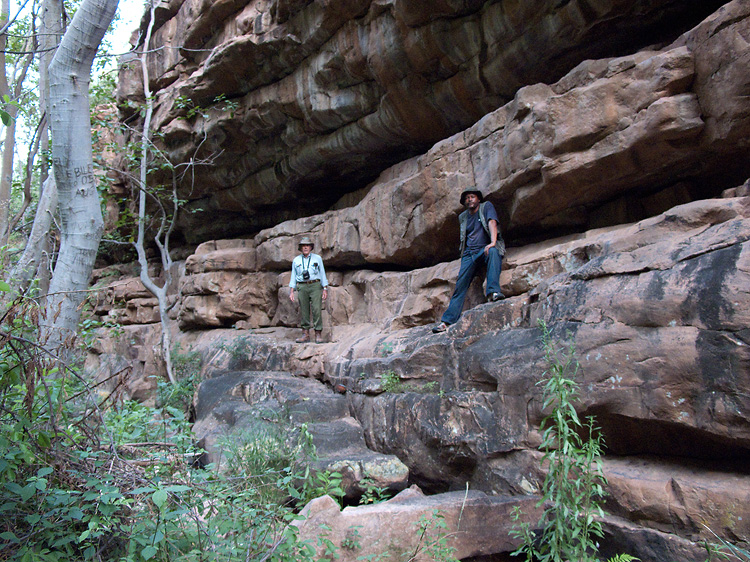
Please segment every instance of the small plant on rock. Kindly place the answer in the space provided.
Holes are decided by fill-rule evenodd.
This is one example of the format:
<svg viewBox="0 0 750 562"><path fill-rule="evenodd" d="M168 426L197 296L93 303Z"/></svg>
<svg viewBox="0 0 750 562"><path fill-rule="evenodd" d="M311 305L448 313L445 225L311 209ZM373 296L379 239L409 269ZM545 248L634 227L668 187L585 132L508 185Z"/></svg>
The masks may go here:
<svg viewBox="0 0 750 562"><path fill-rule="evenodd" d="M383 392L396 393L403 391L403 384L398 374L394 370L389 370L381 375L381 387Z"/></svg>
<svg viewBox="0 0 750 562"><path fill-rule="evenodd" d="M249 337L239 337L234 339L229 343L221 343L218 347L219 349L227 352L233 360L240 360L252 354L252 345Z"/></svg>
<svg viewBox="0 0 750 562"><path fill-rule="evenodd" d="M341 543L342 548L350 550L358 550L362 548L360 541L361 535L360 537L359 529L361 525L352 526L348 529L344 538Z"/></svg>
<svg viewBox="0 0 750 562"><path fill-rule="evenodd" d="M704 546L707 552L707 557L706 562L714 560L726 560L744 562L750 562L750 550L743 548L724 539L718 536L714 531L704 524L704 526L715 538L719 542L712 542L704 541ZM746 546L747 541L743 541Z"/></svg>
<svg viewBox="0 0 750 562"><path fill-rule="evenodd" d="M384 358L388 356L393 353L394 349L393 343L389 342L381 342L377 347L377 352L379 356Z"/></svg>
<svg viewBox="0 0 750 562"><path fill-rule="evenodd" d="M358 504L363 505L380 503L388 500L391 496L391 494L387 488L377 486L370 478L363 478L359 485L365 490Z"/></svg>
<svg viewBox="0 0 750 562"><path fill-rule="evenodd" d="M440 562L459 562L455 555L456 549L448 544L448 539L449 535L447 526L444 516L438 510L434 510L430 516L422 515L416 524L418 536L418 541L414 551L406 562L411 562L419 558L423 558L425 554L432 560Z"/></svg>

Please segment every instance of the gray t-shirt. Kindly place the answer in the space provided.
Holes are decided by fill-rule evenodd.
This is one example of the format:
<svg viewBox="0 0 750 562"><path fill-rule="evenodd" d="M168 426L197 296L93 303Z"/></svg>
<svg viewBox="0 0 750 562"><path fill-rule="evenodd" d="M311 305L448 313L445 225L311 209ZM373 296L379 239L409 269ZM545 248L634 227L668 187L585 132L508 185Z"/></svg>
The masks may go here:
<svg viewBox="0 0 750 562"><path fill-rule="evenodd" d="M475 214L468 213L466 228L467 249L471 251L476 251L483 248L491 242L490 236L483 228L479 219L479 210ZM484 208L486 221L494 220L499 223L499 220L495 209L492 203L487 202Z"/></svg>

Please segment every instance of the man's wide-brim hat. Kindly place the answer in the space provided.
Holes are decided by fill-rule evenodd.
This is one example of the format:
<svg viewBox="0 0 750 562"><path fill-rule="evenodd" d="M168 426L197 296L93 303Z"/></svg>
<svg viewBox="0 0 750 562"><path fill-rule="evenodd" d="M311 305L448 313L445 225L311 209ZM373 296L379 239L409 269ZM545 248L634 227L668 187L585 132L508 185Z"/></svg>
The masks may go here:
<svg viewBox="0 0 750 562"><path fill-rule="evenodd" d="M470 194L474 194L478 196L480 203L483 202L484 198L482 192L475 187L470 188L465 190L461 193L460 200L460 204L465 206L465 200L466 196Z"/></svg>
<svg viewBox="0 0 750 562"><path fill-rule="evenodd" d="M298 248L301 248L302 245L309 245L314 248L314 244L310 237L306 236L305 236L300 239L300 240L298 244Z"/></svg>

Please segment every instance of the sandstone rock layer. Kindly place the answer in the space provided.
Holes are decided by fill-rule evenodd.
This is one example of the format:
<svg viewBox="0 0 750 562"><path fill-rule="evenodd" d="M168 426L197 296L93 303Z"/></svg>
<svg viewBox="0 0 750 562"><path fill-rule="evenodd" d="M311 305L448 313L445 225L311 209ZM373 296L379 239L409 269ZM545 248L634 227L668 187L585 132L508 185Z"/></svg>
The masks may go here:
<svg viewBox="0 0 750 562"><path fill-rule="evenodd" d="M553 82L584 60L611 56L670 41L725 3L719 0L610 2L536 0L519 4L499 0L428 3L415 0L350 0L294 2L279 0L239 0L209 3L198 0L174 0L159 7L148 66L156 101L154 128L162 138L165 152L174 164L209 159L212 165L198 165L182 182L181 195L192 201L181 231L192 241L253 232L291 218L308 216L324 209L344 195L365 187L391 165L461 131L515 97L522 86ZM511 118L529 126L539 119L556 128L557 111L597 109L585 135L564 134L550 148L583 150L608 135L619 133L591 152L609 153L613 139L646 153L641 129L660 122L659 144L682 135L687 143L701 130L694 96L652 106L646 101L634 112L605 92L599 92L601 113L592 102L568 97L541 112L528 112L522 100ZM723 72L739 85L734 94L744 91L742 39L729 37L716 25L701 38L713 45L700 53L709 57L723 53L721 41L730 40L739 60ZM117 93L125 119L133 115L132 104L143 100L139 64L123 62ZM733 120L717 116L715 132L725 138ZM676 96L690 83L688 77L663 95ZM696 82L710 91L714 82L707 73ZM653 170L654 178L666 181L664 170ZM610 111L618 108L628 114L620 119ZM722 114L729 105L722 103L712 107ZM527 153L516 158L533 158L534 146ZM529 137L548 135L543 128ZM662 165L685 165L671 160Z"/></svg>

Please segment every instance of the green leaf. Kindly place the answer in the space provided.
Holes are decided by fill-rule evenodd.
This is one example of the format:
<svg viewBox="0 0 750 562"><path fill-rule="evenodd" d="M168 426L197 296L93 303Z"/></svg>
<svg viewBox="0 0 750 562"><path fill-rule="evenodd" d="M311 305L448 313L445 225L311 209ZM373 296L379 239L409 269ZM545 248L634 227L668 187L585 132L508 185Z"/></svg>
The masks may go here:
<svg viewBox="0 0 750 562"><path fill-rule="evenodd" d="M14 543L18 543L20 541L19 540L13 532L7 531L6 532L0 533L0 538L4 539L2 540L10 541Z"/></svg>
<svg viewBox="0 0 750 562"><path fill-rule="evenodd" d="M4 292L8 292L12 289L11 288L9 284L3 281L0 281L0 291ZM5 112L0 112L0 116L1 115ZM3 122L5 122L5 119L3 119ZM6 125L9 123L5 123Z"/></svg>
<svg viewBox="0 0 750 562"><path fill-rule="evenodd" d="M22 487L15 483L9 483L5 486L14 493L21 497L22 501L26 502L33 497L37 490L34 484L30 484L24 487Z"/></svg>
<svg viewBox="0 0 750 562"><path fill-rule="evenodd" d="M141 552L141 554L145 560L148 560L152 558L158 551L154 546L149 545L144 548Z"/></svg>
<svg viewBox="0 0 750 562"><path fill-rule="evenodd" d="M166 489L159 489L154 492L152 496L152 500L157 507L162 508L167 499L168 493Z"/></svg>

